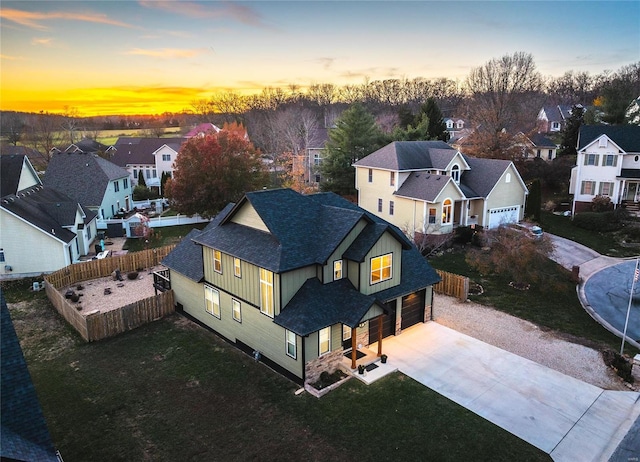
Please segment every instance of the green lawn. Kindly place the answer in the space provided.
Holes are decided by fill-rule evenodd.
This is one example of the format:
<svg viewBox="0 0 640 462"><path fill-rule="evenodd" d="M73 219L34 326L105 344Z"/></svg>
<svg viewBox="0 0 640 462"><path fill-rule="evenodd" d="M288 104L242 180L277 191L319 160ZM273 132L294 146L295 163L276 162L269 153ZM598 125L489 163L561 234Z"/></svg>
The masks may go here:
<svg viewBox="0 0 640 462"><path fill-rule="evenodd" d="M56 446L66 460L117 461L151 460L156 461L304 460L309 461L403 461L434 460L549 461L548 455L405 376L396 373L369 386L353 379L319 400L307 394L293 395L298 386L177 314L106 341L84 344L55 312L46 299L39 296L35 302L10 306L41 404Z"/></svg>
<svg viewBox="0 0 640 462"><path fill-rule="evenodd" d="M610 347L617 351L620 347L620 339L608 331L587 314L578 300L575 284L571 282L567 270L549 260L545 271L553 275L558 284L557 290L544 286L533 286L527 291L517 290L509 286L510 279L495 274L481 275L465 262L465 251L460 249L445 252L428 260L434 268L470 277L471 282L480 284L484 290L483 295L469 295L470 299L535 323L542 327L557 331L580 343L597 348ZM633 356L637 351L629 346L627 352Z"/></svg>
<svg viewBox="0 0 640 462"><path fill-rule="evenodd" d="M590 231L574 226L571 218L553 214L548 212L542 212L541 225L545 231L577 242L597 251L601 254L616 257L628 257L640 254L640 247L625 247L621 245L622 232L611 232L603 233Z"/></svg>
<svg viewBox="0 0 640 462"><path fill-rule="evenodd" d="M123 247L126 250L132 252L144 250L147 248L155 248L177 243L193 229L203 229L208 223L199 223L197 224L183 225L167 227L153 228L153 233L148 243L142 238L128 238Z"/></svg>

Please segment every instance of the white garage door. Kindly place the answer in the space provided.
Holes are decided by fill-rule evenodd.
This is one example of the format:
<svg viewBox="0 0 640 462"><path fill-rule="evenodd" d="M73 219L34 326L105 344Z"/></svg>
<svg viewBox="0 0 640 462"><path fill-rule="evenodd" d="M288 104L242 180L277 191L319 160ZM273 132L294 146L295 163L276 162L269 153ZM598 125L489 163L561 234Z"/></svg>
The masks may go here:
<svg viewBox="0 0 640 462"><path fill-rule="evenodd" d="M504 224L513 223L517 223L519 220L519 211L520 207L518 204L517 206L505 207L493 209L489 210L489 229L492 229Z"/></svg>

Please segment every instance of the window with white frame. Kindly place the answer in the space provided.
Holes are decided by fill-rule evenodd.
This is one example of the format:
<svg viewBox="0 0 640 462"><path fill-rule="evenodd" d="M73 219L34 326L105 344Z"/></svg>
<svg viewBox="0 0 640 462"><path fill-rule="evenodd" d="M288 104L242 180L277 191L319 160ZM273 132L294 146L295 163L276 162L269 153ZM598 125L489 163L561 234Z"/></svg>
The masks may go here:
<svg viewBox="0 0 640 462"><path fill-rule="evenodd" d="M330 333L331 330L329 326L325 328L320 330L319 333L319 356L320 356L329 352L331 348Z"/></svg>
<svg viewBox="0 0 640 462"><path fill-rule="evenodd" d="M451 120L447 120L446 122L446 126L448 130L449 129L453 128L454 124L455 123Z"/></svg>
<svg viewBox="0 0 640 462"><path fill-rule="evenodd" d="M390 186L395 186L395 172L391 171L393 172L390 172Z"/></svg>
<svg viewBox="0 0 640 462"><path fill-rule="evenodd" d="M214 271L221 274L222 273L222 269L221 252L218 250L214 250L213 253L213 261Z"/></svg>
<svg viewBox="0 0 640 462"><path fill-rule="evenodd" d="M123 187L124 189L128 189L128 179L124 178L126 179L123 179Z"/></svg>
<svg viewBox="0 0 640 462"><path fill-rule="evenodd" d="M171 161L171 155L169 154L162 154L162 159L164 162L168 162Z"/></svg>
<svg viewBox="0 0 640 462"><path fill-rule="evenodd" d="M0 248L0 262L5 262L5 253L3 248Z"/></svg>
<svg viewBox="0 0 640 462"><path fill-rule="evenodd" d="M150 169L145 169L146 178L149 179L151 178L151 173Z"/></svg>
<svg viewBox="0 0 640 462"><path fill-rule="evenodd" d="M235 256L233 260L234 264L234 276L240 278L241 278L241 260L238 258L236 257Z"/></svg>
<svg viewBox="0 0 640 462"><path fill-rule="evenodd" d="M431 224L435 224L436 222L436 218L437 212L436 208L429 208L428 213L428 223Z"/></svg>
<svg viewBox="0 0 640 462"><path fill-rule="evenodd" d="M389 213L390 215L394 215L394 205L395 207L394 201L389 201Z"/></svg>
<svg viewBox="0 0 640 462"><path fill-rule="evenodd" d="M157 178L157 173L156 169L153 169L152 172L152 176L153 178Z"/></svg>
<svg viewBox="0 0 640 462"><path fill-rule="evenodd" d="M596 182L594 181L582 181L581 186L581 194L589 195L593 195L595 194L595 190Z"/></svg>
<svg viewBox="0 0 640 462"><path fill-rule="evenodd" d="M392 253L391 253L371 258L371 263L370 284L374 284L385 281L391 279L392 275Z"/></svg>
<svg viewBox="0 0 640 462"><path fill-rule="evenodd" d="M117 180L113 182L114 186L114 192L119 192L119 181Z"/></svg>
<svg viewBox="0 0 640 462"><path fill-rule="evenodd" d="M286 343L286 354L294 359L298 358L297 357L296 335L293 331L285 330Z"/></svg>
<svg viewBox="0 0 640 462"><path fill-rule="evenodd" d="M606 196L611 196L613 192L614 183L612 182L601 182L599 185L599 195Z"/></svg>
<svg viewBox="0 0 640 462"><path fill-rule="evenodd" d="M617 156L615 155L604 155L603 158L602 166L611 166L615 167L617 162Z"/></svg>
<svg viewBox="0 0 640 462"><path fill-rule="evenodd" d="M378 201L378 212L380 212L381 214L383 207L383 199L379 198Z"/></svg>
<svg viewBox="0 0 640 462"><path fill-rule="evenodd" d="M458 120L460 121L457 121L456 126L457 129L461 129L464 128L464 122L462 120Z"/></svg>
<svg viewBox="0 0 640 462"><path fill-rule="evenodd" d="M240 301L237 300L232 298L232 313L233 319L239 322L242 322L241 311L241 305Z"/></svg>
<svg viewBox="0 0 640 462"><path fill-rule="evenodd" d="M333 279L336 280L342 279L342 260L335 260L333 264Z"/></svg>
<svg viewBox="0 0 640 462"><path fill-rule="evenodd" d="M453 165L451 171L451 176L453 180L457 183L459 183L460 179L460 167L456 164L457 165Z"/></svg>
<svg viewBox="0 0 640 462"><path fill-rule="evenodd" d="M261 298L260 309L262 313L272 317L274 316L274 307L273 284L273 274L271 271L261 268L260 269L260 296Z"/></svg>
<svg viewBox="0 0 640 462"><path fill-rule="evenodd" d="M548 160L552 160L553 158L553 151L554 150L550 149L548 151Z"/></svg>
<svg viewBox="0 0 640 462"><path fill-rule="evenodd" d="M221 318L220 311L220 296L219 291L210 286L205 285L205 310L210 314L218 318Z"/></svg>
<svg viewBox="0 0 640 462"><path fill-rule="evenodd" d="M342 338L343 342L344 342L352 338L352 328L345 324L343 324L342 333Z"/></svg>
<svg viewBox="0 0 640 462"><path fill-rule="evenodd" d="M371 183L372 183L373 179L373 171L372 169L368 169L368 182Z"/></svg>
<svg viewBox="0 0 640 462"><path fill-rule="evenodd" d="M453 204L451 199L446 199L443 201L442 216L442 224L445 225L451 224L453 216L452 209Z"/></svg>
<svg viewBox="0 0 640 462"><path fill-rule="evenodd" d="M596 154L585 154L585 160L584 165L593 166L597 166L598 164L598 157L600 157Z"/></svg>
<svg viewBox="0 0 640 462"><path fill-rule="evenodd" d="M313 162L315 166L319 166L321 162L321 157L319 153L314 153L313 158Z"/></svg>
<svg viewBox="0 0 640 462"><path fill-rule="evenodd" d="M598 147L602 148L606 148L607 146L607 139L603 136L604 137L600 137L598 141Z"/></svg>
<svg viewBox="0 0 640 462"><path fill-rule="evenodd" d="M560 123L558 122L552 122L551 125L551 130L560 130Z"/></svg>
<svg viewBox="0 0 640 462"><path fill-rule="evenodd" d="M511 181L511 175L510 173L506 173L505 178L505 183L510 183Z"/></svg>

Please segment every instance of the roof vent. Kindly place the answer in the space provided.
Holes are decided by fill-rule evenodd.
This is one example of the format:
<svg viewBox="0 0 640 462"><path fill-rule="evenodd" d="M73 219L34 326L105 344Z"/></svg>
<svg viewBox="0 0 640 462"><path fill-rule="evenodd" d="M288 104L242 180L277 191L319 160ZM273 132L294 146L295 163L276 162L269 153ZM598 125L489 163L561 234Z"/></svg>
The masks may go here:
<svg viewBox="0 0 640 462"><path fill-rule="evenodd" d="M51 232L51 234L55 235L55 231L52 227Z"/></svg>

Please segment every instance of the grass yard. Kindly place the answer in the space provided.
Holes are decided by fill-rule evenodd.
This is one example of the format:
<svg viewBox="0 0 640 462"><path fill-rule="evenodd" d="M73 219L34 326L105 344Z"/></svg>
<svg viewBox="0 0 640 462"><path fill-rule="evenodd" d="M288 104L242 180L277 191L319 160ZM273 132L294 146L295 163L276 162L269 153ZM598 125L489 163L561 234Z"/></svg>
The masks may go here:
<svg viewBox="0 0 640 462"><path fill-rule="evenodd" d="M590 231L573 225L571 218L557 215L547 212L542 212L541 221L541 225L545 231L574 241L584 245L596 251L601 254L616 257L626 257L638 255L640 252L640 247L626 247L621 244L623 233L619 231L606 233Z"/></svg>
<svg viewBox="0 0 640 462"><path fill-rule="evenodd" d="M177 243L193 229L203 229L209 223L197 223L199 224L194 224L174 226L167 227L153 228L153 235L147 244L143 238L128 238L124 244L123 249L133 252L144 250L147 248L153 248L160 247Z"/></svg>
<svg viewBox="0 0 640 462"><path fill-rule="evenodd" d="M550 461L548 455L403 375L395 374L368 386L353 379L319 400L307 394L294 396L297 386L178 314L106 341L86 344L68 327L42 295L38 293L37 298L9 306L55 444L67 461L130 461L143 460L166 461L186 460L193 461L267 460L344 461L433 460ZM21 297L12 295L7 298L16 302Z"/></svg>
<svg viewBox="0 0 640 462"><path fill-rule="evenodd" d="M471 282L480 284L484 290L484 294L468 296L474 301L500 310L535 323L542 327L557 331L576 342L597 348L609 347L617 351L620 347L620 339L608 331L587 314L578 300L575 284L570 281L566 270L549 259L546 271L554 275L555 281L565 281L557 292L547 287L532 286L528 291L517 290L509 286L510 279L497 275L481 275L466 263L464 250L449 250L436 257L429 259L430 264L435 268L469 277ZM638 352L631 347L627 347L627 352L633 355Z"/></svg>

